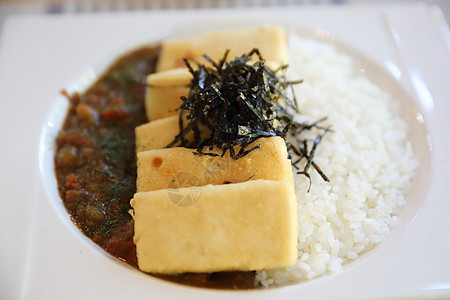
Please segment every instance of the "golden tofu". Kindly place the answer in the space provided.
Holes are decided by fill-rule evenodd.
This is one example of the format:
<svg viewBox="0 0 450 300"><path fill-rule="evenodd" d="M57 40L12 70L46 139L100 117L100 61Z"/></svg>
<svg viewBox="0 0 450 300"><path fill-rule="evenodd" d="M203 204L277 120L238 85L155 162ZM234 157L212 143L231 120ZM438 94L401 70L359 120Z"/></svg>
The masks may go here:
<svg viewBox="0 0 450 300"><path fill-rule="evenodd" d="M164 148L178 135L179 131L178 116L173 116L161 119L140 125L135 128L136 153L143 151L147 150L160 149Z"/></svg>
<svg viewBox="0 0 450 300"><path fill-rule="evenodd" d="M135 128L136 152L140 152L144 151L157 149L161 149L165 148L168 144L172 142L179 133L179 116L172 116L143 124ZM205 127L201 127L201 134L202 138L206 138L210 133L209 129ZM189 141L193 141L193 134L189 133L185 138ZM184 119L185 124L187 124L187 119Z"/></svg>
<svg viewBox="0 0 450 300"><path fill-rule="evenodd" d="M297 205L294 188L291 184L280 181L257 180L241 183L215 186L210 185L192 188L185 188L136 193L131 202L134 212L135 231L134 240L136 246L139 269L146 272L170 274L188 272L209 272L239 270L262 270L289 266L295 264L297 257ZM180 198L188 199L191 205L179 205Z"/></svg>
<svg viewBox="0 0 450 300"><path fill-rule="evenodd" d="M155 120L168 117L178 113L177 109L182 105L181 96L187 96L189 93L189 86L192 79L192 74L186 69L174 69L162 72L150 74L147 78L146 98L145 103L147 117L149 121Z"/></svg>
<svg viewBox="0 0 450 300"><path fill-rule="evenodd" d="M291 163L288 157L287 149L284 140L280 137L260 138L246 149L249 149L256 145L261 146L245 156L236 160L231 158L228 151L225 156L194 155L195 150L181 147L139 152L137 156L137 192L143 192L169 188L177 180L177 187L201 186L209 184L217 185L242 182L261 179L284 181L293 185L293 179ZM220 155L221 151L215 148L212 152ZM183 178L189 175L189 181Z"/></svg>
<svg viewBox="0 0 450 300"><path fill-rule="evenodd" d="M274 61L281 65L288 62L288 43L287 34L281 26L263 26L257 28L237 29L217 32L193 38L173 40L163 43L160 57L157 66L157 72L177 68L182 68L186 66L182 58L187 58L201 62L205 62L202 57L205 53L214 60L219 61L223 56L226 50L229 49L228 59L233 59L236 57L249 52L254 48L258 48L264 59L268 61Z"/></svg>

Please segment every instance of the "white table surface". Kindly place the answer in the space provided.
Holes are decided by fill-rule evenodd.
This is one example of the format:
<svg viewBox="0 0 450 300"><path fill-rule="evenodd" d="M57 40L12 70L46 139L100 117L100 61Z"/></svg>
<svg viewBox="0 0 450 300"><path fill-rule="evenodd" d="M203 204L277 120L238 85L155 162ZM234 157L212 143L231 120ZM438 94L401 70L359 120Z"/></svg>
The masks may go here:
<svg viewBox="0 0 450 300"><path fill-rule="evenodd" d="M41 16L21 16L9 18L4 24L0 42L0 136L2 140L0 151L0 225L0 299L121 299L186 298L207 299L231 296L229 292L197 289L175 285L150 278L116 261L91 244L57 215L42 186L38 164L38 147L40 133L51 105L60 90L91 64L128 41L157 29L196 20L233 16L245 18L249 15L273 22L288 22L314 30L321 29L332 33L334 37L348 44L387 68L394 65L398 68L390 69L401 85L413 95L426 120L433 146L433 166L431 184L418 215L405 231L376 253L358 261L339 274L328 276L303 284L274 289L268 291L230 292L237 298L371 299L409 297L440 299L450 299L450 189L447 184L450 164L449 122L450 104L449 72L450 64L448 28L440 12L421 4L375 5L352 7L290 7L263 9L199 10L83 15Z"/></svg>

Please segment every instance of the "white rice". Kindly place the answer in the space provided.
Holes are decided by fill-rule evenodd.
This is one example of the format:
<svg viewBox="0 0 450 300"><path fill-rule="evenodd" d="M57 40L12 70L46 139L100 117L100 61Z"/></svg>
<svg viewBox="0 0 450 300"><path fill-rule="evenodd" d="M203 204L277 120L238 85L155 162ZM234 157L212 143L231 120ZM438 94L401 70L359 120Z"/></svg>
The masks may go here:
<svg viewBox="0 0 450 300"><path fill-rule="evenodd" d="M399 115L400 108L398 102L391 99L390 95L362 76L353 73L352 59L348 56L337 52L332 46L318 41L291 36L290 45L291 56L289 78L306 80L296 87L297 98L304 119L314 121L327 116L326 124L332 126L333 132L327 134L320 144L314 159L330 179L329 183L323 181L318 173L311 170L312 184L310 192L307 192L309 182L303 175L295 175L296 189L298 205L298 259L296 265L286 268L257 272L257 280L266 287L310 280L322 275L341 271L344 264L356 259L384 240L390 234L390 230L396 222L396 216L404 203L404 194L411 182L417 163L407 139L407 127Z"/></svg>

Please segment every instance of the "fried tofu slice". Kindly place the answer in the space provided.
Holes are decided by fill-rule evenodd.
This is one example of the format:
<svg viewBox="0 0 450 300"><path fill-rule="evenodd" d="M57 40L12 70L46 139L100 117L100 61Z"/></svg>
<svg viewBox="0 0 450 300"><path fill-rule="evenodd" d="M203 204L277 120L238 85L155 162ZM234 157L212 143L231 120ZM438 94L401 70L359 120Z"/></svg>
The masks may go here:
<svg viewBox="0 0 450 300"><path fill-rule="evenodd" d="M192 79L192 74L186 69L179 68L158 73L150 74L147 78L146 96L145 100L146 114L149 121L157 120L160 119L175 115L179 112L177 110L182 103L181 96L187 96L189 92L189 86Z"/></svg>
<svg viewBox="0 0 450 300"><path fill-rule="evenodd" d="M291 163L288 157L287 149L284 140L280 137L260 138L248 147L249 149L259 144L259 149L255 149L245 156L238 159L231 158L228 151L222 158L217 148L211 151L219 156L201 155L194 154L195 150L181 147L161 149L141 152L137 153L137 192L143 192L169 188L176 180L178 187L201 186L209 184L217 185L263 179L284 181L293 185L293 179ZM240 149L236 147L236 153Z"/></svg>
<svg viewBox="0 0 450 300"><path fill-rule="evenodd" d="M297 257L297 205L294 188L291 184L281 181L258 180L234 184L173 189L136 193L131 202L134 212L135 231L134 240L136 247L139 268L145 272L171 274L187 272L208 272L242 270L262 270L289 266L295 264Z"/></svg>
<svg viewBox="0 0 450 300"><path fill-rule="evenodd" d="M165 118L143 124L135 128L136 153L144 151L165 148L168 144L172 142L179 133L179 116L173 116ZM210 129L200 126L201 137L205 138L210 135ZM189 141L193 141L193 135L190 131L185 138ZM187 119L184 117L184 124L187 124ZM178 144L173 145L177 146Z"/></svg>
<svg viewBox="0 0 450 300"><path fill-rule="evenodd" d="M143 124L135 128L135 134L136 152L138 153L142 151L165 148L178 134L180 130L179 129L178 116L172 116L170 117L161 119Z"/></svg>
<svg viewBox="0 0 450 300"><path fill-rule="evenodd" d="M236 57L249 52L254 48L258 49L265 60L277 62L280 65L288 63L288 39L285 30L280 26L262 26L257 28L237 29L216 32L197 37L185 39L176 39L163 43L160 57L157 66L157 72L177 68L183 68L185 65L183 58L204 62L203 55L206 54L211 58L218 62L223 56L226 50L229 49L228 59L233 59Z"/></svg>

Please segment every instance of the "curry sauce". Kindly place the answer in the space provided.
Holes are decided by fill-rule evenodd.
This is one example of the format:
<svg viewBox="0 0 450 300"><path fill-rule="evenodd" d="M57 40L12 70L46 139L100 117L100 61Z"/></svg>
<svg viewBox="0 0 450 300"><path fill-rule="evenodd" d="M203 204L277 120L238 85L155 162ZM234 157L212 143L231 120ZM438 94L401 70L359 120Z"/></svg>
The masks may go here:
<svg viewBox="0 0 450 300"><path fill-rule="evenodd" d="M129 202L136 191L135 127L147 122L144 105L146 78L148 74L154 73L160 52L160 46L141 48L126 54L115 61L112 65L88 90L81 94L65 94L69 100L70 105L65 122L56 140L55 169L60 195L71 218L84 234L110 254L135 267L137 266L136 249L133 242L134 224L129 212L131 208ZM212 288L237 289L249 289L255 287L254 272L219 272L217 273L188 273L176 275L152 275L167 280L189 285Z"/></svg>

